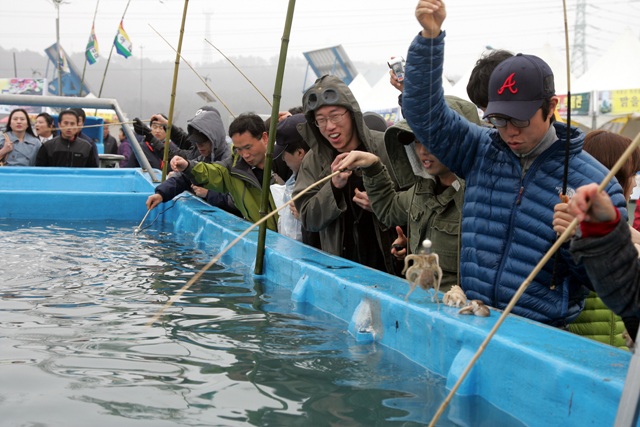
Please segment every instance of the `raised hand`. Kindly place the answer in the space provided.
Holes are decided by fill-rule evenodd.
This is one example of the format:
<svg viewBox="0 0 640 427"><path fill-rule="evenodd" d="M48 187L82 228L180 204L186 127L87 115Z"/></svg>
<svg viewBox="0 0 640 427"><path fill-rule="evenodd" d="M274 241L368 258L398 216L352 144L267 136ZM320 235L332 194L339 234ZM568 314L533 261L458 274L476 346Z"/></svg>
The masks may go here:
<svg viewBox="0 0 640 427"><path fill-rule="evenodd" d="M423 28L422 32L422 36L426 38L436 38L440 33L442 24L446 17L446 9L443 1L437 0L420 0L416 6L415 15L418 21Z"/></svg>

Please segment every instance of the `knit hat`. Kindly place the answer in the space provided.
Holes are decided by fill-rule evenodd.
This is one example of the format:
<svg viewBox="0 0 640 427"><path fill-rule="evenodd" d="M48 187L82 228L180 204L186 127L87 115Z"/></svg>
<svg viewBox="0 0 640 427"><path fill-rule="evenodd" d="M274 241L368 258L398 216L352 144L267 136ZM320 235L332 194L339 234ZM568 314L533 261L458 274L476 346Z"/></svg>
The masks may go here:
<svg viewBox="0 0 640 427"><path fill-rule="evenodd" d="M553 72L546 62L534 55L526 55L520 53L501 62L491 74L489 85L488 103L484 118L494 115L499 115L520 120L529 120L541 106L543 101L555 95L554 80Z"/></svg>

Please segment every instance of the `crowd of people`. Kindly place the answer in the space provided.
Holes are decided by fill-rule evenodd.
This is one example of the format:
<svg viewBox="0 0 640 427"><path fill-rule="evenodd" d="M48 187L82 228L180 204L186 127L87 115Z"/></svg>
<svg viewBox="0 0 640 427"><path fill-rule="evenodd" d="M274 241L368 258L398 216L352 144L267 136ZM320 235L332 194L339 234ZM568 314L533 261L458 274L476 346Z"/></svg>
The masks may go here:
<svg viewBox="0 0 640 427"><path fill-rule="evenodd" d="M241 114L225 129L217 109L202 107L188 122L187 131L172 125L168 150L172 173L145 202L150 210L186 191L250 222L261 219L260 205L265 182L284 187L284 200L274 200L275 191L269 194L269 211L281 202L289 204L289 211L268 221L266 226L324 251L397 276L407 255L420 253L422 240L432 240L431 251L439 254L442 271L442 290L460 284L467 297L499 310L505 308L523 282L576 216L582 221L578 231L539 272L513 309L514 314L590 337L596 320L583 312L587 300L613 309L606 321L629 330L627 342L609 341L613 345L632 345L638 326L640 307L638 244L640 234L627 225L627 203L640 167L640 151L636 151L617 176L601 192L596 188L631 141L609 132L595 131L588 135L557 120L558 99L550 66L539 57L497 50L478 60L466 88L471 102L443 94L442 79L446 33L441 29L447 15L442 1L420 0L415 12L421 30L409 47L403 81L390 70L390 83L400 91L399 102L405 120L388 127L370 112L363 112L349 87L336 76L323 75L303 94L301 106L277 116L272 175L265 175L270 124L254 113ZM0 149L0 159L8 166L99 166L95 143L81 133L85 111L65 110L59 114L59 135L55 135L52 117L42 113L36 120L34 133L26 110L13 110ZM133 126L145 155L154 169L163 167L168 119L156 113L147 124L136 118ZM122 130L117 142L104 127L105 152L124 155L120 167L139 165ZM314 183L332 174L331 180L309 189Z"/></svg>

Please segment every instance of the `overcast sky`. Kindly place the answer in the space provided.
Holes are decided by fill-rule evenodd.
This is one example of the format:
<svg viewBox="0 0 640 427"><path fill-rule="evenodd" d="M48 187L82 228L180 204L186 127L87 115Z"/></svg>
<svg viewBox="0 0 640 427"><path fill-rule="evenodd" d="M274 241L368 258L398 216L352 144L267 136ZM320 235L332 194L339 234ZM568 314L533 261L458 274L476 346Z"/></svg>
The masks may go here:
<svg viewBox="0 0 640 427"><path fill-rule="evenodd" d="M297 0L289 48L289 56L303 57L301 52L342 44L352 60L385 62L390 56L405 55L410 42L420 29L414 16L415 0ZM458 76L468 71L487 45L531 54L547 43L564 59L564 24L561 0L539 0L535 2L519 0L452 0L447 3L448 16L444 28L447 32L445 71ZM250 56L273 57L279 53L288 0L189 0L183 47L183 56L193 64L223 59L218 53L203 41L207 38L228 56ZM184 0L131 0L123 24L134 46L133 57L126 60L137 66L140 55L157 60L173 60L176 54L154 33L149 24L177 47ZM0 33L0 46L10 49L42 51L56 40L56 9L53 0L3 0ZM586 0L588 60L594 62L624 29L640 21L640 0L616 0L600 1ZM61 43L67 52L84 51L90 31L97 0L65 0L60 7ZM106 60L127 0L100 0L96 22L96 32L100 48L101 62ZM567 0L571 44L573 49L575 33L576 0ZM632 30L638 35L637 24Z"/></svg>

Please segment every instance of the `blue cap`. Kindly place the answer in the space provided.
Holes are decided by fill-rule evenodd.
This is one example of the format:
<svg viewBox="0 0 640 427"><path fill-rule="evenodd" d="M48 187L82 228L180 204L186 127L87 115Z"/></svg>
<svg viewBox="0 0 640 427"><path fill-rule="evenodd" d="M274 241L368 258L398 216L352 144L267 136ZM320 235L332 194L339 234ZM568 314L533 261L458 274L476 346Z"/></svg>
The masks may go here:
<svg viewBox="0 0 640 427"><path fill-rule="evenodd" d="M529 120L541 106L543 101L555 95L554 80L553 72L546 62L534 55L526 55L520 53L503 61L492 72L489 83L488 104L484 116L498 115L523 120Z"/></svg>

